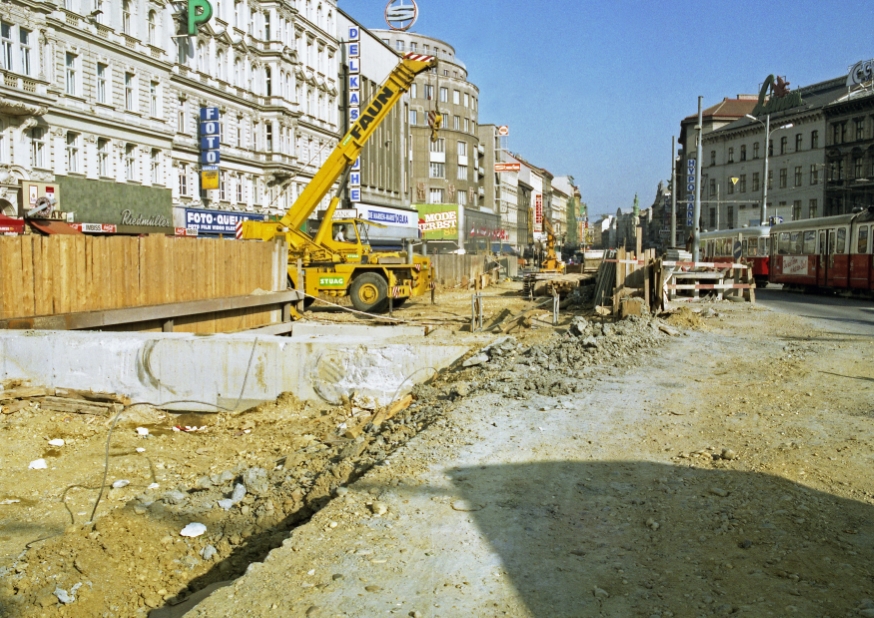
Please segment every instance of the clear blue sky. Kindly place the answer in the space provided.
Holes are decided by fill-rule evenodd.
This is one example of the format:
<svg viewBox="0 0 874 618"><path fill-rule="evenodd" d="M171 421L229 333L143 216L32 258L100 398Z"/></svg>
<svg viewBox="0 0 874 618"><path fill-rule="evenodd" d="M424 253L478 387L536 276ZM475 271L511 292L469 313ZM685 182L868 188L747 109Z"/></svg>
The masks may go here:
<svg viewBox="0 0 874 618"><path fill-rule="evenodd" d="M767 74L785 75L793 88L842 75L857 61L874 58L874 4L871 0L691 1L660 2L616 0L595 3L587 0L441 2L418 0L420 16L412 31L446 40L469 69L469 79L481 89L480 122L511 125L510 149L557 175L573 174L592 215L630 207L637 192L643 208L652 204L658 181L670 178L671 135L678 135L680 119L697 111L697 96L703 95L705 107L740 93L756 93ZM340 7L368 28L385 28L382 0L340 0Z"/></svg>

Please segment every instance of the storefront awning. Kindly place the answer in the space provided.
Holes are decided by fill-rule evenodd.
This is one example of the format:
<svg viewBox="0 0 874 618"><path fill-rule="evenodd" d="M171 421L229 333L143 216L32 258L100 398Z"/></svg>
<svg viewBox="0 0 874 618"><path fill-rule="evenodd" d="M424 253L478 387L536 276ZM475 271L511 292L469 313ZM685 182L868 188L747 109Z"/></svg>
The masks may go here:
<svg viewBox="0 0 874 618"><path fill-rule="evenodd" d="M79 235L82 233L64 222L51 220L34 220L32 219L27 221L34 229L47 235L64 234Z"/></svg>
<svg viewBox="0 0 874 618"><path fill-rule="evenodd" d="M24 220L3 215L0 215L0 234L23 234L25 226L24 224Z"/></svg>

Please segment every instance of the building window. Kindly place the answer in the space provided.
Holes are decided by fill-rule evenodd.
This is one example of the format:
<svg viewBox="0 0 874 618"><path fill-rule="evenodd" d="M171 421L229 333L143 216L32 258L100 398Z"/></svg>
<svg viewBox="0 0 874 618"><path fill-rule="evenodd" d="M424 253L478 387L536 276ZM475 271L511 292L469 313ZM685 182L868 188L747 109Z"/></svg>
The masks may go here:
<svg viewBox="0 0 874 618"><path fill-rule="evenodd" d="M417 52L418 48L417 42L411 42L410 45L410 51L413 52Z"/></svg>
<svg viewBox="0 0 874 618"><path fill-rule="evenodd" d="M712 231L716 229L717 211L715 207L710 209L709 214L709 227Z"/></svg>
<svg viewBox="0 0 874 618"><path fill-rule="evenodd" d="M457 153L459 157L467 157L468 147L468 143L460 140L457 144Z"/></svg>
<svg viewBox="0 0 874 618"><path fill-rule="evenodd" d="M156 149L152 149L150 156L150 181L152 185L156 185L160 184L160 150Z"/></svg>
<svg viewBox="0 0 874 618"><path fill-rule="evenodd" d="M440 204L444 203L444 190L442 189L431 188L429 192L429 203L434 204Z"/></svg>
<svg viewBox="0 0 874 618"><path fill-rule="evenodd" d="M741 145L740 150L740 161L746 161L747 157L747 150L746 145Z"/></svg>
<svg viewBox="0 0 874 618"><path fill-rule="evenodd" d="M468 93L465 93L464 96L464 107L466 107L466 108L470 106L470 97Z"/></svg>
<svg viewBox="0 0 874 618"><path fill-rule="evenodd" d="M410 114L409 119L411 125L416 126L417 124L417 110L410 110Z"/></svg>
<svg viewBox="0 0 874 618"><path fill-rule="evenodd" d="M433 100L434 94L434 87L435 86L426 84L425 86L424 84L424 95L426 100Z"/></svg>
<svg viewBox="0 0 874 618"><path fill-rule="evenodd" d="M448 89L446 88L441 87L440 90L440 102L448 102Z"/></svg>
<svg viewBox="0 0 874 618"><path fill-rule="evenodd" d="M798 187L802 186L802 166L795 166L794 183L794 187Z"/></svg>
<svg viewBox="0 0 874 618"><path fill-rule="evenodd" d="M460 117L456 116L453 116L453 129L457 131L460 130Z"/></svg>
<svg viewBox="0 0 874 618"><path fill-rule="evenodd" d="M429 170L429 178L445 178L445 164L441 163L431 162Z"/></svg>
<svg viewBox="0 0 874 618"><path fill-rule="evenodd" d="M123 0L122 7L122 29L123 33L127 34L131 34L131 22L132 18L131 9L131 4L130 0Z"/></svg>
<svg viewBox="0 0 874 618"><path fill-rule="evenodd" d="M854 169L854 173L853 178L859 179L864 177L863 168L863 161L864 161L862 157L855 157L853 161Z"/></svg>
<svg viewBox="0 0 874 618"><path fill-rule="evenodd" d="M715 197L716 195L716 180L714 179L710 179L710 186L709 193L710 197Z"/></svg>
<svg viewBox="0 0 874 618"><path fill-rule="evenodd" d="M760 150L758 141L753 144L753 159L758 159L759 157L759 150Z"/></svg>
<svg viewBox="0 0 874 618"><path fill-rule="evenodd" d="M795 151L799 153L802 149L802 144L803 138L801 133L795 135Z"/></svg>
<svg viewBox="0 0 874 618"><path fill-rule="evenodd" d="M79 146L79 139L80 137L78 133L68 132L66 136L66 161L68 173L79 173L81 169Z"/></svg>
<svg viewBox="0 0 874 618"><path fill-rule="evenodd" d="M410 88L410 97L414 99L418 97L418 91L417 84L413 83Z"/></svg>
<svg viewBox="0 0 874 618"><path fill-rule="evenodd" d="M767 186L770 191L773 187L773 169L769 170L768 169L767 182Z"/></svg>
<svg viewBox="0 0 874 618"><path fill-rule="evenodd" d="M132 144L127 144L125 147L125 180L132 181L136 180L136 146Z"/></svg>
<svg viewBox="0 0 874 618"><path fill-rule="evenodd" d="M786 151L788 143L788 137L786 136L782 136L780 142L780 153L781 155L786 153Z"/></svg>
<svg viewBox="0 0 874 618"><path fill-rule="evenodd" d="M779 188L783 189L787 187L788 173L787 168L781 168L779 172Z"/></svg>
<svg viewBox="0 0 874 618"><path fill-rule="evenodd" d="M811 133L811 149L815 149L818 148L818 131L814 129Z"/></svg>
<svg viewBox="0 0 874 618"><path fill-rule="evenodd" d="M760 187L760 177L758 172L754 172L752 176L752 191L755 192L759 191Z"/></svg>
<svg viewBox="0 0 874 618"><path fill-rule="evenodd" d="M730 205L727 208L727 228L730 229L734 228L734 206Z"/></svg>
<svg viewBox="0 0 874 618"><path fill-rule="evenodd" d="M220 201L227 201L227 191L226 174L223 170L219 174L219 197Z"/></svg>
<svg viewBox="0 0 874 618"><path fill-rule="evenodd" d="M179 196L188 196L188 187L187 166L183 164L179 166L178 184Z"/></svg>
<svg viewBox="0 0 874 618"><path fill-rule="evenodd" d="M98 173L99 177L105 177L109 176L108 163L108 153L109 143L107 139L103 138L99 138L97 142L97 151Z"/></svg>
<svg viewBox="0 0 874 618"><path fill-rule="evenodd" d="M840 123L837 123L832 126L833 132L833 144L839 144L843 141L841 140L842 134L842 129Z"/></svg>
<svg viewBox="0 0 874 618"><path fill-rule="evenodd" d="M429 148L430 152L439 153L445 153L445 140L442 138L440 138L435 141L429 141Z"/></svg>
<svg viewBox="0 0 874 618"><path fill-rule="evenodd" d="M158 82L152 81L150 84L150 115L153 117L158 117L159 113L159 86Z"/></svg>
<svg viewBox="0 0 874 618"><path fill-rule="evenodd" d="M234 27L238 29L242 29L242 14L241 16L242 8L242 0L235 0L234 5Z"/></svg>
<svg viewBox="0 0 874 618"><path fill-rule="evenodd" d="M810 185L818 185L818 168L817 164L811 164L809 173L810 175Z"/></svg>
<svg viewBox="0 0 874 618"><path fill-rule="evenodd" d="M458 165L457 170L457 179L459 180L468 181L468 166L464 165Z"/></svg>
<svg viewBox="0 0 874 618"><path fill-rule="evenodd" d="M739 176L739 190L742 194L746 192L746 176L747 175L743 174Z"/></svg>
<svg viewBox="0 0 874 618"><path fill-rule="evenodd" d="M771 157L773 156L774 152L773 140L769 138L768 143L768 156Z"/></svg>
<svg viewBox="0 0 874 618"><path fill-rule="evenodd" d="M264 12L264 41L271 41L271 20L269 12Z"/></svg>
<svg viewBox="0 0 874 618"><path fill-rule="evenodd" d="M464 118L464 132L469 133L470 133L470 122L468 118Z"/></svg>
<svg viewBox="0 0 874 618"><path fill-rule="evenodd" d="M151 45L155 45L157 41L157 33L156 12L153 10L149 11L147 20L148 38L148 43Z"/></svg>
<svg viewBox="0 0 874 618"><path fill-rule="evenodd" d="M8 71L13 71L13 50L12 25L5 22L0 22L0 42L2 42L2 58L0 58L0 67Z"/></svg>
<svg viewBox="0 0 874 618"><path fill-rule="evenodd" d="M734 161L734 149L733 147L729 147L728 152L728 163L733 163Z"/></svg>
<svg viewBox="0 0 874 618"><path fill-rule="evenodd" d="M855 129L855 139L858 141L864 139L864 121L861 119L857 119L854 121Z"/></svg>
<svg viewBox="0 0 874 618"><path fill-rule="evenodd" d="M809 199L809 218L816 218L818 215L818 206L817 199Z"/></svg>
<svg viewBox="0 0 874 618"><path fill-rule="evenodd" d="M467 206L467 192L463 190L457 190L457 202L459 206Z"/></svg>
<svg viewBox="0 0 874 618"><path fill-rule="evenodd" d="M733 182L729 179L729 181L727 184L727 192L729 195L733 195L735 186Z"/></svg>
<svg viewBox="0 0 874 618"><path fill-rule="evenodd" d="M453 94L453 104L458 105L460 105L461 101L461 95L460 91L454 89Z"/></svg>
<svg viewBox="0 0 874 618"><path fill-rule="evenodd" d="M135 78L134 74L126 72L124 77L125 95L125 109L128 111L134 111L135 97L134 89L135 83Z"/></svg>
<svg viewBox="0 0 874 618"><path fill-rule="evenodd" d="M108 64L101 63L97 63L96 74L96 98L98 103L107 103Z"/></svg>
<svg viewBox="0 0 874 618"><path fill-rule="evenodd" d="M66 69L65 76L66 94L74 96L78 94L77 81L77 58L76 54L68 52L65 55L65 65Z"/></svg>
<svg viewBox="0 0 874 618"><path fill-rule="evenodd" d="M710 153L710 166L715 166L716 164L716 153L713 149Z"/></svg>
<svg viewBox="0 0 874 618"><path fill-rule="evenodd" d="M403 40L396 40L396 50L400 52L403 52L405 48L405 45Z"/></svg>
<svg viewBox="0 0 874 618"><path fill-rule="evenodd" d="M31 75L31 64L30 31L23 28L19 27L19 43L20 61L19 72L25 75Z"/></svg>
<svg viewBox="0 0 874 618"><path fill-rule="evenodd" d="M31 163L34 168L45 168L45 159L44 154L45 150L44 135L44 129L39 127L35 127L30 130L31 150Z"/></svg>
<svg viewBox="0 0 874 618"><path fill-rule="evenodd" d="M796 221L801 219L801 200L796 200L793 202L792 213L792 221Z"/></svg>
<svg viewBox="0 0 874 618"><path fill-rule="evenodd" d="M243 203L243 184L242 179L238 178L236 184L236 203Z"/></svg>

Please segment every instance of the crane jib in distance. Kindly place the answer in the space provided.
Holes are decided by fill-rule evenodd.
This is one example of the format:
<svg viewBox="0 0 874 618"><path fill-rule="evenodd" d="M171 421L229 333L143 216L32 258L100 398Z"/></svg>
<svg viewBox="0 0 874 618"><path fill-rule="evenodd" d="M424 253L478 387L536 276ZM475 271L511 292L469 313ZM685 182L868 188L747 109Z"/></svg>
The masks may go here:
<svg viewBox="0 0 874 618"><path fill-rule="evenodd" d="M243 239L271 240L282 235L289 244L289 284L311 296L350 296L354 306L361 311L380 312L388 309L388 298L391 294L395 306L399 306L410 297L424 294L431 288L431 266L428 257L413 254L411 245L405 252L373 252L367 241L366 226L374 224L358 219L332 220L340 198L333 198L315 235L311 236L300 229L315 211L337 182L357 160L365 144L420 73L437 66L437 59L431 56L407 54L389 75L358 119L334 149L294 203L279 221L247 221L243 223ZM332 234L332 229L339 226L349 231L339 235ZM303 267L301 274L296 267L299 259Z"/></svg>

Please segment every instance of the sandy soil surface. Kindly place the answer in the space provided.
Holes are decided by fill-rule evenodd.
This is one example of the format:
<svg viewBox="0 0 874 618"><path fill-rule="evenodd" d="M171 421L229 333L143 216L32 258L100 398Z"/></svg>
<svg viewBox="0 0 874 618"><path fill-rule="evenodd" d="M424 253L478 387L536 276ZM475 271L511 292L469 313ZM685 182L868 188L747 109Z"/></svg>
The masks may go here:
<svg viewBox="0 0 874 618"><path fill-rule="evenodd" d="M827 332L805 320L726 302L707 310L707 318L686 311L668 320L684 334L672 338L647 319L604 327L600 323L548 326L516 332L484 364L456 370L417 390L417 403L393 420L351 439L345 432L365 414L351 406L321 409L286 398L241 415L188 418L133 417L120 425L112 442L108 483L129 479L130 486L105 491L95 524L86 524L102 479L105 420L25 411L0 419L4 440L0 489L1 547L0 616L134 616L179 614L203 590L246 574L200 603L189 616L551 616L874 615L872 573L871 406L870 338ZM469 293L457 293L441 302L447 337L469 319ZM510 296L486 305L486 323L531 304ZM433 309L413 303L397 315L433 320ZM192 521L206 525L206 533L194 539L179 534ZM47 455L48 470L26 470L28 460ZM175 424L206 426L204 432L173 432ZM65 438L66 446L47 451L50 438ZM146 425L153 437L139 438L134 427Z"/></svg>
<svg viewBox="0 0 874 618"><path fill-rule="evenodd" d="M702 329L662 344L657 353L571 371L582 391L553 397L532 393L513 397L490 385L511 367L524 376L518 362L458 376L485 384L384 464L374 469L294 534L261 565L251 565L248 575L204 601L189 616L612 616L871 616L872 572L871 371L866 359L871 339L822 331L807 321L731 304L717 307L722 316L707 318Z"/></svg>

